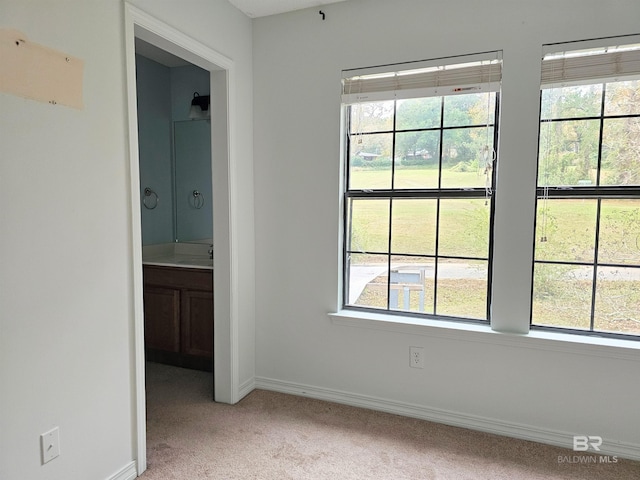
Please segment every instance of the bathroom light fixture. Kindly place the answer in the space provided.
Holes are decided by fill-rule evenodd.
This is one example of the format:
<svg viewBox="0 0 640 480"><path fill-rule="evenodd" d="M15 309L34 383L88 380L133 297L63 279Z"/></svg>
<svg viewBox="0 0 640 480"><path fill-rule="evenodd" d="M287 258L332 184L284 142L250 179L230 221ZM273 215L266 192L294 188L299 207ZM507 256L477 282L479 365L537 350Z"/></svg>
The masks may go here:
<svg viewBox="0 0 640 480"><path fill-rule="evenodd" d="M198 92L194 92L192 101L191 102L189 117L190 119L194 119L209 118L210 114L209 110L210 102L210 95L204 95L200 96Z"/></svg>

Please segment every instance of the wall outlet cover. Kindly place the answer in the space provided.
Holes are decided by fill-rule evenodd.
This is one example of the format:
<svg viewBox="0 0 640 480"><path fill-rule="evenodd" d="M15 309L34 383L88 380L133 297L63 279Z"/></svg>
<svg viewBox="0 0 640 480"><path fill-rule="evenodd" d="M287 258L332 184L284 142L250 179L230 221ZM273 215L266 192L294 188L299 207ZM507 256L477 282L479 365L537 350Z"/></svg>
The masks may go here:
<svg viewBox="0 0 640 480"><path fill-rule="evenodd" d="M424 347L410 347L410 367L415 368L424 369Z"/></svg>

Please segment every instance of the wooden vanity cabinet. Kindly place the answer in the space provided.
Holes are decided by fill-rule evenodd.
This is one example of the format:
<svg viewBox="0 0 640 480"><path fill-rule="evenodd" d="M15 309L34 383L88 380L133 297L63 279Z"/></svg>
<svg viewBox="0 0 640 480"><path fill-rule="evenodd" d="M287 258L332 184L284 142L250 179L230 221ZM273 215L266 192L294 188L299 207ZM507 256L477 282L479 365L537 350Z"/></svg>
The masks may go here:
<svg viewBox="0 0 640 480"><path fill-rule="evenodd" d="M213 275L212 270L143 265L144 283L145 347L147 360L200 370L213 371Z"/></svg>

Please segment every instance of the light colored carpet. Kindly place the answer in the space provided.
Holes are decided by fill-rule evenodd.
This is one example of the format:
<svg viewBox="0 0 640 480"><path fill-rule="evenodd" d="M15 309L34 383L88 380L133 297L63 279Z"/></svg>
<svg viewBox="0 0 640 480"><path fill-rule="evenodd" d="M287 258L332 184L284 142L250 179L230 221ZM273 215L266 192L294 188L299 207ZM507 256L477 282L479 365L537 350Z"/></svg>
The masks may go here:
<svg viewBox="0 0 640 480"><path fill-rule="evenodd" d="M212 403L212 374L149 363L147 367L147 389L148 469L140 478L144 480L257 479L364 480L428 480L502 480L534 479L547 480L635 480L640 479L640 463L621 459L615 464L558 463L558 456L575 456L573 451L404 417L295 396L259 390L253 392L235 406Z"/></svg>

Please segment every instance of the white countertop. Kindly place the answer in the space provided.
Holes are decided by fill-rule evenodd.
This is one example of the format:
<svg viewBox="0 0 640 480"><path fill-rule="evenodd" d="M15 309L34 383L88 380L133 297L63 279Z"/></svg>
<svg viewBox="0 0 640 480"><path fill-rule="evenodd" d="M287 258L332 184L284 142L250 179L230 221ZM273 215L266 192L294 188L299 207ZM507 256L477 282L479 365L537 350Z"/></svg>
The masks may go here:
<svg viewBox="0 0 640 480"><path fill-rule="evenodd" d="M211 244L188 243L166 243L162 244L148 245L143 246L143 264L148 265L169 266L182 268L213 269L213 260L210 256L209 252L212 248Z"/></svg>

